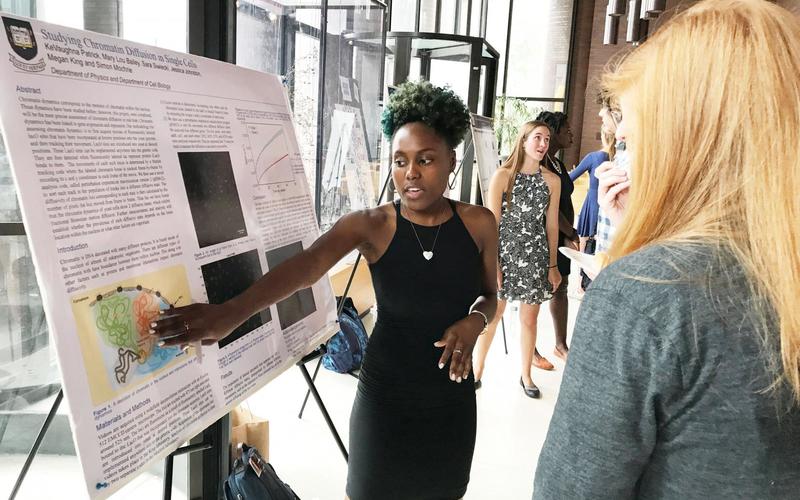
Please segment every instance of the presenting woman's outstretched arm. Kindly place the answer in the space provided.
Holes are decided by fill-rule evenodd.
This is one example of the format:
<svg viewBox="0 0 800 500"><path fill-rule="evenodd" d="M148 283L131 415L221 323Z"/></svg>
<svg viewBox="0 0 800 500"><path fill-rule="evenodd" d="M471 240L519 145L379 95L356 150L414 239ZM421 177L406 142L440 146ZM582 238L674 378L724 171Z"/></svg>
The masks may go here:
<svg viewBox="0 0 800 500"><path fill-rule="evenodd" d="M374 224L375 213L380 209L374 210L354 212L344 216L328 231L315 241L311 247L287 260L267 273L242 293L222 304L216 305L198 303L166 311L152 326L151 334L157 335L164 345L179 345L201 340L205 345L219 341L254 314L289 296L298 290L309 287L315 283L345 255L368 242L370 221Z"/></svg>

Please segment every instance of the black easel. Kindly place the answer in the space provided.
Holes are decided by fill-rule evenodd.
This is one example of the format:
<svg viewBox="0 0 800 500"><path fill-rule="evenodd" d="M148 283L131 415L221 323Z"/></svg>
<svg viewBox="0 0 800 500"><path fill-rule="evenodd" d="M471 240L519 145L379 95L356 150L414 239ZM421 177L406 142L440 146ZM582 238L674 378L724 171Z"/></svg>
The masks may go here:
<svg viewBox="0 0 800 500"><path fill-rule="evenodd" d="M448 180L448 186L451 190L455 188L455 179L462 168L464 159L467 155L474 147L471 140L464 152L464 156L462 157L462 161L458 168L454 172L455 175L453 183ZM505 354L508 355L508 351L506 333L504 320L501 316L501 324L503 337L504 347ZM483 205L482 193L480 188L477 193L477 203ZM302 415L302 409L301 412Z"/></svg>
<svg viewBox="0 0 800 500"><path fill-rule="evenodd" d="M349 459L349 455L323 402L315 385L315 380L321 364L321 357L326 351L324 345L320 345L311 353L305 356L296 363L300 369L308 387L298 418L302 418L303 413L310 393L313 396L333 436L335 441L346 461ZM359 252L350 275L341 300L337 308L337 318L339 317L344 306L345 299L348 295L353 280L362 256ZM387 190L391 177L391 168L390 168L376 203L380 204ZM319 358L319 359L312 378L304 364Z"/></svg>
<svg viewBox="0 0 800 500"><path fill-rule="evenodd" d="M213 443L210 441L205 441L200 443L181 447L169 454L165 459L164 479L163 496L163 500L171 500L173 477L173 467L174 457L180 455L200 451L204 451L213 447Z"/></svg>
<svg viewBox="0 0 800 500"><path fill-rule="evenodd" d="M305 363L321 357L325 352L325 346L323 344L313 352L301 359L297 364L308 386L308 392L306 396L306 401L309 393L313 396L321 412L332 435L346 462L349 460L349 455L345 446L324 404L311 376L306 368ZM319 368L319 364L315 373L315 377ZM298 418L302 417L302 411Z"/></svg>
<svg viewBox="0 0 800 500"><path fill-rule="evenodd" d="M508 351L506 335L506 331L504 322L504 318L501 317L501 325L503 337L504 346L505 354L508 355Z"/></svg>
<svg viewBox="0 0 800 500"><path fill-rule="evenodd" d="M34 457L35 457L47 431L50 426L63 399L63 388L57 394L56 398L52 405L50 410L29 452L9 497L9 500L14 500L29 470Z"/></svg>

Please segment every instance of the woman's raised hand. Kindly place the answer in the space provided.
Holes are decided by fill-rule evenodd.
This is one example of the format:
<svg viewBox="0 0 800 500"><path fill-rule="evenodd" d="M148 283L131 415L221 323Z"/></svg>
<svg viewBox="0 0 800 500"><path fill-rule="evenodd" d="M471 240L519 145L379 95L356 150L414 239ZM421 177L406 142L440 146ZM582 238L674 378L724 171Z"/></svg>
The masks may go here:
<svg viewBox="0 0 800 500"><path fill-rule="evenodd" d="M600 165L596 170L595 175L598 180L598 203L615 225L623 219L629 193L631 183L626 170L618 166L614 162L608 161Z"/></svg>
<svg viewBox="0 0 800 500"><path fill-rule="evenodd" d="M449 370L449 376L452 381L459 383L463 380L467 379L472 368L472 353L478 337L484 328L483 320L479 314L470 314L449 327L439 341L435 342L434 346L444 349L439 361L440 370L450 361Z"/></svg>
<svg viewBox="0 0 800 500"><path fill-rule="evenodd" d="M201 341L204 345L213 344L231 333L238 325L235 314L227 304L217 305L198 303L164 311L151 325L150 333L158 338L161 345L168 346L188 344L192 342Z"/></svg>

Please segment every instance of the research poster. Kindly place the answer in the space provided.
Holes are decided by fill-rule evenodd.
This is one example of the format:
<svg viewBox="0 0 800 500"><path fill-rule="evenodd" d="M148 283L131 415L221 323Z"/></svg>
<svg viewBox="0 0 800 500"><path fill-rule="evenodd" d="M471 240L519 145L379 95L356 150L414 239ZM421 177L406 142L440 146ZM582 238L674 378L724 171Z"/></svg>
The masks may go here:
<svg viewBox="0 0 800 500"><path fill-rule="evenodd" d="M478 170L478 179L481 190L482 198L485 204L488 197L489 184L494 173L500 165L500 161L496 137L494 132L492 119L479 115L471 114L471 128L475 154Z"/></svg>
<svg viewBox="0 0 800 500"><path fill-rule="evenodd" d="M324 164L322 179L322 204L321 225L323 230L329 229L343 215L351 211L376 207L376 194L372 177L372 168L367 147L365 131L362 126L361 110L356 107L336 104L331 119L331 129Z"/></svg>
<svg viewBox="0 0 800 500"><path fill-rule="evenodd" d="M263 274L310 246L319 232L284 89L279 78L216 61L1 13L5 31L0 68L0 120L68 402L74 439L91 498L104 498L229 411L236 404L293 364L331 334L335 324L335 300L327 278L254 315L219 344L187 350L159 347L147 330L161 311L195 302L220 303L240 293Z"/></svg>

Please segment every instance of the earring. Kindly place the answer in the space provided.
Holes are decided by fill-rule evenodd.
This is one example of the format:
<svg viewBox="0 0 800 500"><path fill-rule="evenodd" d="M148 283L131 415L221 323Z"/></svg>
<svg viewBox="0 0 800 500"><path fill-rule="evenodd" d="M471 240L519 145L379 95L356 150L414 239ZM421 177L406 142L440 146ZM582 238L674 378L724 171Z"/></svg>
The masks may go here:
<svg viewBox="0 0 800 500"><path fill-rule="evenodd" d="M456 173L454 170L450 172L450 175L448 179L448 185L450 189L454 189L455 187L456 180L457 176L456 177Z"/></svg>

